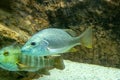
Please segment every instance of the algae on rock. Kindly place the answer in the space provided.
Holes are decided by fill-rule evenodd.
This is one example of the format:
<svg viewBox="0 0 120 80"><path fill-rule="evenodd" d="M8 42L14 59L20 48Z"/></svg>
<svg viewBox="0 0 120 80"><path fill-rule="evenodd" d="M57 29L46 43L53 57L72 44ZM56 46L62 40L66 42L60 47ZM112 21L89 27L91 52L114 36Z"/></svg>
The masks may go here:
<svg viewBox="0 0 120 80"><path fill-rule="evenodd" d="M10 3L9 5L4 5L4 6L0 4L0 39L1 43L0 44L2 47L6 45L11 44L15 42L19 42L20 44L24 43L35 33L42 29L50 27L63 28L68 28L74 30L78 35L82 32L88 27L92 25L93 27L93 44L94 48L92 50L81 46L77 46L76 48L80 50L79 51L73 54L74 53L63 54L61 55L65 58L63 59L68 59L74 61L86 63L99 64L99 65L115 67L120 68L120 54L119 56L120 48L120 14L120 1L118 0L12 0L9 2L9 0L3 0L1 1L5 3L3 4ZM8 1L8 2L4 2L4 1ZM14 35L16 36L11 36Z"/></svg>

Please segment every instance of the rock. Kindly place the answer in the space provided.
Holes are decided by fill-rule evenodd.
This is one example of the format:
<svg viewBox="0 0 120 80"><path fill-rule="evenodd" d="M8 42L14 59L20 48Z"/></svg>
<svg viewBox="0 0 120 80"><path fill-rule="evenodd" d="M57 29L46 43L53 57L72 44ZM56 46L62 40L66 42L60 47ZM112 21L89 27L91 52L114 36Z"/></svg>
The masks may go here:
<svg viewBox="0 0 120 80"><path fill-rule="evenodd" d="M5 37L10 38L17 41L18 42L22 43L23 42L27 41L29 37L28 35L24 34L24 32L22 32L20 29L19 32L21 31L22 33L23 34L21 34L13 30L12 30L1 24L0 25L0 35Z"/></svg>
<svg viewBox="0 0 120 80"><path fill-rule="evenodd" d="M51 75L45 76L42 77L38 79L33 79L36 80L119 80L120 78L120 69L108 67L99 66L97 65L87 64L74 62L67 60L64 61L65 63L66 68L65 69L61 71L56 69L50 71Z"/></svg>
<svg viewBox="0 0 120 80"><path fill-rule="evenodd" d="M120 0L1 0L0 7L0 47L3 47L7 45L10 45L16 42L19 42L20 44L24 44L31 36L40 30L45 28L52 27L70 29L74 30L77 34L78 35L80 34L91 25L93 28L93 49L88 49L82 46L77 46L76 48L80 51L78 51L74 53L69 53L63 54L61 55L65 58L63 59L68 59L73 61L85 63L89 63L101 65L105 66L109 66L113 67L120 68L120 53L119 55L120 49L120 14Z"/></svg>

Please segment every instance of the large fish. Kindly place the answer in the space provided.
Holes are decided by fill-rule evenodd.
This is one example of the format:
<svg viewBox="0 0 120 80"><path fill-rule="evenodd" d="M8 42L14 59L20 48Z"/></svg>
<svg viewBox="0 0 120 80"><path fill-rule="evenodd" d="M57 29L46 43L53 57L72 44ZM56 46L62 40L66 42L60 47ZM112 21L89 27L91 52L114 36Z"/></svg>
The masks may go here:
<svg viewBox="0 0 120 80"><path fill-rule="evenodd" d="M46 56L56 54L64 53L71 49L73 47L77 45L83 45L89 48L92 48L92 29L91 27L89 28L79 36L78 37L74 37L69 34L69 33L62 29L52 28L48 28L40 31L31 37L22 48L21 50L23 54L31 55L36 56Z"/></svg>
<svg viewBox="0 0 120 80"><path fill-rule="evenodd" d="M60 69L60 70L64 69L65 66L64 65L63 60L61 56L57 56L41 57L31 56L25 55L21 53L20 48L19 46L7 46L9 47L2 48L0 51L0 67L7 70L12 71L26 71L30 72L43 71L38 73L44 73L42 74L47 73L48 73L49 70L55 68Z"/></svg>

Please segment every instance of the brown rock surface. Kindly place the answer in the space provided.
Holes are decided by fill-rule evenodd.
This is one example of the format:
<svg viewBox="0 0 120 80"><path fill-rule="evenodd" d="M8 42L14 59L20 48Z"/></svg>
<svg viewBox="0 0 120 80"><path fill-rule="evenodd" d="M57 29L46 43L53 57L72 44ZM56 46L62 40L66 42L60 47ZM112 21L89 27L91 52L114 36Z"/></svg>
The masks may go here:
<svg viewBox="0 0 120 80"><path fill-rule="evenodd" d="M78 47L80 46L75 47L80 51L74 53L62 54L63 57L70 60L79 62L97 64L105 66L109 66L113 67L120 68L120 21L120 1L118 0L10 0L12 1L6 0L2 0L0 4L0 47L4 47L4 46L12 44L15 42L17 42L21 44L25 43L29 38L31 36L35 33L42 29L47 28L48 26L52 27L63 28L70 28L74 30L78 35L84 31L87 27L92 26L93 26L93 49L88 49L83 46ZM8 73L6 70L4 73ZM16 73L12 72L10 73L14 74ZM28 80L29 77L25 79ZM9 3L9 5L5 4ZM9 75L5 75L8 76L9 78ZM2 75L0 75L0 76L4 76Z"/></svg>

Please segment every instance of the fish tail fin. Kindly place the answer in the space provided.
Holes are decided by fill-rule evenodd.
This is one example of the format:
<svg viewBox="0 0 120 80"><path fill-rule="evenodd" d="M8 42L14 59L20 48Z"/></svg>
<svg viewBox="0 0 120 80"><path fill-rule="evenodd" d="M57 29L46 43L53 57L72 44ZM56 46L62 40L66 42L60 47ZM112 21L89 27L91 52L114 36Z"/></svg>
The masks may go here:
<svg viewBox="0 0 120 80"><path fill-rule="evenodd" d="M65 68L64 61L63 63L63 58L60 56L55 56L54 63L55 68L62 70Z"/></svg>
<svg viewBox="0 0 120 80"><path fill-rule="evenodd" d="M80 41L81 45L82 45L88 48L92 48L92 27L90 27L78 37Z"/></svg>

